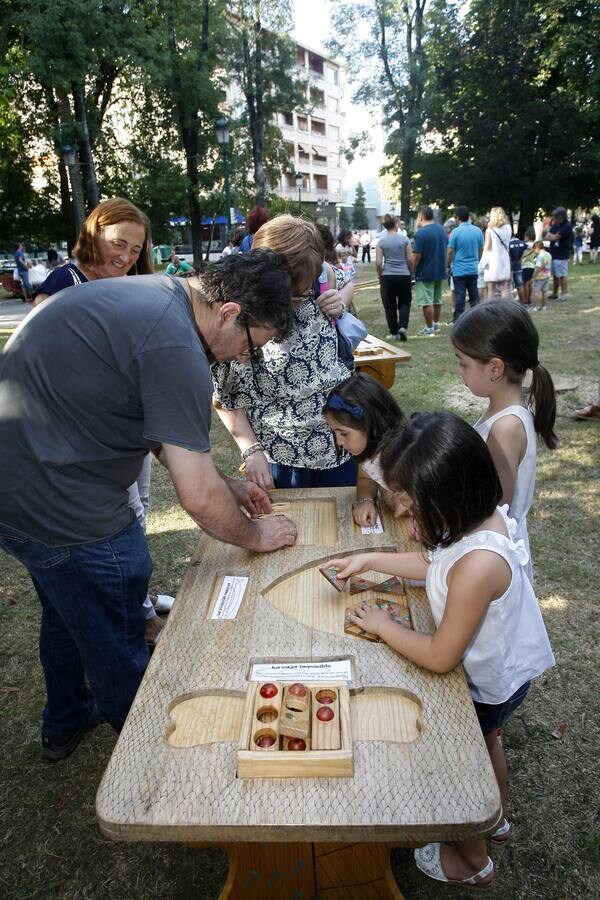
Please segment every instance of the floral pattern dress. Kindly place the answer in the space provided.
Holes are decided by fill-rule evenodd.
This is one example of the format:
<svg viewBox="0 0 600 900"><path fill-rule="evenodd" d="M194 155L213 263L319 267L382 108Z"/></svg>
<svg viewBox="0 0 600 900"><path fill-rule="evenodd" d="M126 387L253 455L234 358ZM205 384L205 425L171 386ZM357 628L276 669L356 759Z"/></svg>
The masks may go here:
<svg viewBox="0 0 600 900"><path fill-rule="evenodd" d="M350 457L345 453L338 454L333 436L322 415L322 408L331 389L349 377L349 372L338 357L337 332L332 322L322 314L314 299L309 298L295 311L293 328L284 342L269 341L262 349L261 359L243 364L235 362L214 364L212 368L216 400L226 409L244 409L269 461L281 465L315 469L330 469L345 463Z"/></svg>

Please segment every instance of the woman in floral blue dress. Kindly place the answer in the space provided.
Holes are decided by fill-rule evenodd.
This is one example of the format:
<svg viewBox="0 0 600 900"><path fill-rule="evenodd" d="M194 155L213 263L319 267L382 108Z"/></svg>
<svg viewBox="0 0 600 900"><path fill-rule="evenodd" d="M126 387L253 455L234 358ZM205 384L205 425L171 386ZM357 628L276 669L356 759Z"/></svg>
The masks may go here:
<svg viewBox="0 0 600 900"><path fill-rule="evenodd" d="M244 365L234 362L214 365L215 408L239 448L246 477L264 488L340 486L356 484L356 465L348 454L339 453L321 411L330 390L350 375L338 354L337 330L333 318L343 315L351 300L353 285L349 284L337 291L332 268L325 263L329 289L316 297L312 286L322 269L324 249L320 234L311 222L284 214L266 223L255 235L253 249L268 248L283 254L289 265L295 302L294 326L286 339L280 342L270 341Z"/></svg>

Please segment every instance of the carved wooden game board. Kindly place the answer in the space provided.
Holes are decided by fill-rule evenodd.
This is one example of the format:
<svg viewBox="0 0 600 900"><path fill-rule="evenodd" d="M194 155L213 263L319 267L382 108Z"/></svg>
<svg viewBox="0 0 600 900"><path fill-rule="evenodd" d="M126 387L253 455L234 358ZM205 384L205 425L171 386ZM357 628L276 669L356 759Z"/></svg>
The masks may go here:
<svg viewBox="0 0 600 900"><path fill-rule="evenodd" d="M265 556L220 543L203 535L100 786L96 809L103 834L122 840L228 843L232 867L224 897L256 898L312 897L327 884L327 898L401 897L387 867L387 845L459 839L492 831L500 816L499 793L461 668L440 676L413 665L385 646L345 633L346 608L354 602L382 599L407 604L413 628L429 633L434 627L423 588L406 585L404 597L368 590L356 595L336 591L317 570L331 558L371 548L380 550L413 549L405 520L394 520L387 509L380 510L385 533L364 535L351 519L352 489L276 491L277 500L289 504L289 515L299 526L297 545ZM282 742L293 739L277 731L278 749L253 746L258 727L256 695L265 680L250 681L254 665L349 660L351 681L306 682L310 690L335 690L341 727L339 748L303 751L321 754L328 772L302 766L301 753L285 749ZM286 894L268 884L262 867L289 865ZM355 864L365 873L377 857L371 894L366 875L358 895L349 888ZM245 861L263 874L252 887L238 888ZM322 842L353 842L354 850L332 844L329 856ZM211 618L237 606L235 619ZM388 576L366 572L364 578L379 583ZM331 870L333 849L343 863ZM313 881L304 879L309 859ZM269 755L282 760L269 769ZM258 842L248 854L245 842ZM288 681L278 682L281 697ZM317 842L304 861L309 842Z"/></svg>

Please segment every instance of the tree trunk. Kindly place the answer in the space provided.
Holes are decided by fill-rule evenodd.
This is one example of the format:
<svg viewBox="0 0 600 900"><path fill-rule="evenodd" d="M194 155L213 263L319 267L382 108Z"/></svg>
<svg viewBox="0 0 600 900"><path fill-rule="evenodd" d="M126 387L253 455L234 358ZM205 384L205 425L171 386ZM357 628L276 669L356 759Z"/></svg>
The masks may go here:
<svg viewBox="0 0 600 900"><path fill-rule="evenodd" d="M99 204L99 196L91 147L85 105L85 97L83 87L79 82L72 81L72 89L75 117L79 127L80 136L79 141L79 151L80 163L83 168L83 179L87 201L87 208L89 212Z"/></svg>
<svg viewBox="0 0 600 900"><path fill-rule="evenodd" d="M408 225L410 219L411 201L411 191L412 173L415 151L415 142L409 139L406 143L403 149L401 159L401 188L400 201L401 209L400 214L403 221Z"/></svg>
<svg viewBox="0 0 600 900"><path fill-rule="evenodd" d="M199 139L197 120L185 125L181 120L186 113L185 103L178 103L178 113L180 117L180 130L186 158L186 168L188 181L187 190L188 205L192 237L193 265L198 272L203 268L204 264L202 257L201 213L199 199L198 157Z"/></svg>

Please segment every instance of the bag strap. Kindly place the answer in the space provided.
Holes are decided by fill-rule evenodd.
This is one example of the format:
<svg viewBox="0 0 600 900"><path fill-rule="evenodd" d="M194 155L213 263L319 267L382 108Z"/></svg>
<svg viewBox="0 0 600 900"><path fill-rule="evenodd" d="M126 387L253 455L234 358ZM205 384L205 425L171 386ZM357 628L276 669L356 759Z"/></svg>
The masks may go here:
<svg viewBox="0 0 600 900"><path fill-rule="evenodd" d="M492 228L492 230L496 235L503 246L507 252L509 252L509 248L508 244L505 243L502 237L495 228Z"/></svg>

